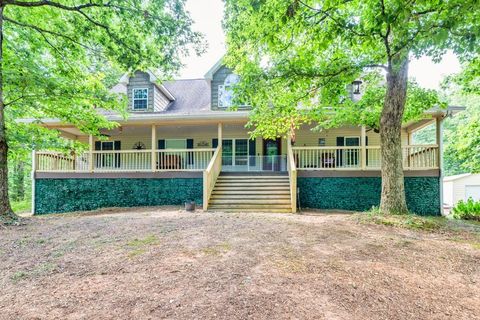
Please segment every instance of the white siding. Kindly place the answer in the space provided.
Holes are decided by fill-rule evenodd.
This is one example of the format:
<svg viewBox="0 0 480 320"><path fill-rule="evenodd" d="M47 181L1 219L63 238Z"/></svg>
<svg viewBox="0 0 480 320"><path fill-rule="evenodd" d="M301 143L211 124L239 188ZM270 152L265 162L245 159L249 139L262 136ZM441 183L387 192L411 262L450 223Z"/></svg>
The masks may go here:
<svg viewBox="0 0 480 320"><path fill-rule="evenodd" d="M157 88L159 87L154 86L154 111L159 112L164 111L170 102L170 100Z"/></svg>
<svg viewBox="0 0 480 320"><path fill-rule="evenodd" d="M208 142L207 148L212 147L212 139L217 138L217 124L210 125L201 125L157 126L157 139L186 139L190 138L194 139L194 148L205 148L205 146L197 146L201 142ZM296 136L296 146L318 146L318 138L325 138L326 142L326 146L336 146L336 137L356 136L361 137L361 127L347 127L324 130L320 132L313 132L307 127L297 131ZM141 142L145 145L147 149L151 149L151 128L146 126L142 127L125 126L120 132L118 128L110 133L111 137L108 140L120 140L122 150L131 150L136 142ZM223 134L224 139L238 138L249 139L248 130L240 125L224 125ZM379 134L369 130L367 133L369 146L378 146L380 143ZM262 138L256 138L256 155L263 155L263 142ZM282 154L286 154L286 139L282 139ZM407 144L406 132L402 131L402 144ZM84 143L88 143L88 136L83 136L78 139Z"/></svg>
<svg viewBox="0 0 480 320"><path fill-rule="evenodd" d="M453 206L454 203L453 198L453 182L451 181L447 182L444 182L443 185L443 202L449 206Z"/></svg>
<svg viewBox="0 0 480 320"><path fill-rule="evenodd" d="M455 180L449 181L443 183L444 189L444 202L449 203L447 204L455 205L458 201L463 200L467 200L466 190L466 186L480 186L480 174L473 174L468 176L459 178ZM451 202L447 202L447 199L451 199Z"/></svg>

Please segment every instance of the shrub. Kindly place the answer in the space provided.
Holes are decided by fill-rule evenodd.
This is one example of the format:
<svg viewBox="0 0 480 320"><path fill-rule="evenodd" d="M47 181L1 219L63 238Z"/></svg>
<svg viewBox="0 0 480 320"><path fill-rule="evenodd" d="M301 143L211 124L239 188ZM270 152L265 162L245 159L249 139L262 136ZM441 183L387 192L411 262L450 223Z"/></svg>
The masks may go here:
<svg viewBox="0 0 480 320"><path fill-rule="evenodd" d="M475 201L471 198L469 198L466 202L462 200L458 202L454 208L452 210L454 219L455 218L456 219L473 220L480 221L480 201Z"/></svg>

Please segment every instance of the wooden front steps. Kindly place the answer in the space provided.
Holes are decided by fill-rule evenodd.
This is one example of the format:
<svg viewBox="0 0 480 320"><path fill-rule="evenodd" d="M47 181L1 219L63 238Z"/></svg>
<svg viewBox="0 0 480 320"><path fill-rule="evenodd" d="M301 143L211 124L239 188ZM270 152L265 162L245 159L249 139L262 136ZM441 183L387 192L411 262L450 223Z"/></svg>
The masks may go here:
<svg viewBox="0 0 480 320"><path fill-rule="evenodd" d="M214 211L237 212L245 211L268 212L292 212L291 207L290 188L288 175L274 175L270 176L262 175L246 175L220 175L213 190L209 203L208 210Z"/></svg>

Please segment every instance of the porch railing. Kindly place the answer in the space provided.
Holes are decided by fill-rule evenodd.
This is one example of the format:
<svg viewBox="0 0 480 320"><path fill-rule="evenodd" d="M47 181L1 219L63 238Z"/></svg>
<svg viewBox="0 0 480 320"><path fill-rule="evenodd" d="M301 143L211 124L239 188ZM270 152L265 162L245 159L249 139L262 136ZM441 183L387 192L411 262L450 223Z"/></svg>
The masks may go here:
<svg viewBox="0 0 480 320"><path fill-rule="evenodd" d="M287 140L287 167L288 171L290 188L291 204L292 213L295 213L297 208L297 169L296 167L294 155L291 144L291 140L289 137Z"/></svg>
<svg viewBox="0 0 480 320"><path fill-rule="evenodd" d="M215 151L207 167L203 173L203 209L206 210L208 209L208 204L213 190L216 182L219 175L222 170L222 147L218 146Z"/></svg>
<svg viewBox="0 0 480 320"><path fill-rule="evenodd" d="M155 171L202 171L206 169L215 149L203 149L147 150L126 150L104 151L93 151L91 155L87 152L77 155L67 155L56 152L35 152L35 171L40 172L130 172Z"/></svg>
<svg viewBox="0 0 480 320"><path fill-rule="evenodd" d="M369 146L365 147L365 155L366 159L362 160L362 147L358 146L340 146L338 147L292 147L293 155L297 169L302 170L359 170L363 169L370 170L379 170L381 167L381 154L379 146ZM403 166L405 170L437 169L439 167L438 154L438 145L409 145L407 146L402 146Z"/></svg>
<svg viewBox="0 0 480 320"><path fill-rule="evenodd" d="M88 154L83 153L78 155L74 154L67 155L56 152L35 152L35 160L34 162L36 167L35 170L38 171L61 172L72 171L88 171L89 165L89 159Z"/></svg>

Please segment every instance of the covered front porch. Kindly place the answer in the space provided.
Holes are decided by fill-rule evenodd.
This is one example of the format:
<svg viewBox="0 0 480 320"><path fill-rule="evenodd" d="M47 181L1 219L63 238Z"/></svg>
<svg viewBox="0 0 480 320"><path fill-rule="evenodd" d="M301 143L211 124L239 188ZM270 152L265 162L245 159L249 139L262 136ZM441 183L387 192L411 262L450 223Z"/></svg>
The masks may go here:
<svg viewBox="0 0 480 320"><path fill-rule="evenodd" d="M286 138L268 139L251 139L243 121L211 121L183 123L148 123L136 124L126 123L116 129L102 132L106 138L100 139L83 135L74 127L58 128L65 137L83 142L89 147L85 152L65 154L54 152L34 152L33 170L36 179L86 179L107 185L114 182L104 180L112 179L122 183L122 188L133 188L124 179L138 179L136 183L154 183L151 198L148 203L159 203L158 197L163 198L162 203L174 203L167 198L167 190L155 188L161 185L171 190L176 181L195 189L196 198L201 193L203 209L208 210L211 200L220 173L236 172L251 176L255 172L280 173L288 177L288 190L292 213L297 210L298 189L305 197L311 188L305 189L306 179L326 179L336 177L353 178L370 177L369 181L377 185L381 167L381 157L379 135L366 127L346 126L341 128L317 131L308 126L298 130L295 141ZM433 118L425 122L406 125L402 130L402 146L403 166L407 176L440 177L441 118ZM412 136L415 131L433 122L437 125L436 144L414 145ZM140 202L137 198L128 198L127 206Z"/></svg>
<svg viewBox="0 0 480 320"><path fill-rule="evenodd" d="M88 146L88 150L79 153L71 152L67 154L49 151L35 151L34 156L34 172L82 173L129 172L204 171L212 161L216 150L220 147L221 170L225 172L256 172L263 171L284 172L288 171L288 153L291 151L296 169L308 171L317 170L333 171L340 170L380 170L381 164L380 143L378 134L364 127L348 126L316 132L307 127L298 130L295 141L289 144L285 138L271 139L250 139L244 122L217 122L219 123L185 124L124 125L113 130L104 131L104 140L84 135L75 128L66 126L58 128L64 137L84 142ZM402 150L404 170L419 170L438 169L440 161L440 121L433 119L430 121L405 127L402 131ZM412 136L415 131L432 122L437 124L436 144L420 145L413 144Z"/></svg>

